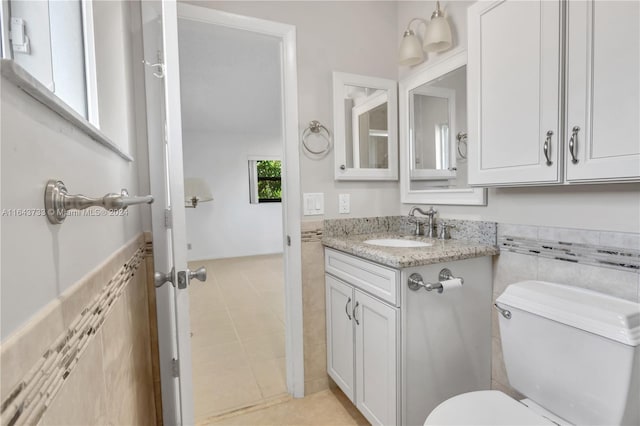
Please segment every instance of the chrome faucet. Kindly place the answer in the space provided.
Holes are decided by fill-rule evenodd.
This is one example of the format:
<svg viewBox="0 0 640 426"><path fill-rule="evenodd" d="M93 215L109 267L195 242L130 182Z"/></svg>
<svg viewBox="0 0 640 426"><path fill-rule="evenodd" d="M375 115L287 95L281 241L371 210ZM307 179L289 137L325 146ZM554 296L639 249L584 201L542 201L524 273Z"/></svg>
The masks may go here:
<svg viewBox="0 0 640 426"><path fill-rule="evenodd" d="M417 206L413 206L409 212L409 217L415 217L415 212L417 211L423 215L428 216L428 221L427 225L424 230L424 236L431 238L435 238L436 231L435 220L435 216L438 212L432 207L426 212ZM419 223L416 219L416 235L420 235L419 228Z"/></svg>

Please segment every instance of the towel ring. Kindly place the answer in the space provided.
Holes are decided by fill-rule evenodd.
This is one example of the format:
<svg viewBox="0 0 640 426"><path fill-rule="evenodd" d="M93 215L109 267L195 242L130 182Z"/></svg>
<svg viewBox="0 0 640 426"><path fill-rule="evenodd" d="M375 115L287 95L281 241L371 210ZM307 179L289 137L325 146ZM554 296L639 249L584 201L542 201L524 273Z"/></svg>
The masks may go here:
<svg viewBox="0 0 640 426"><path fill-rule="evenodd" d="M302 136L302 144L304 149L310 153L316 155L325 155L331 150L332 142L332 137L330 131L323 125L318 121L314 120L310 122L308 127L303 131ZM317 135L321 137L326 141L326 145L320 150L315 150L310 148L307 143L307 138L313 134Z"/></svg>
<svg viewBox="0 0 640 426"><path fill-rule="evenodd" d="M456 146L457 152L460 158L463 159L467 159L467 133L465 132L459 132L456 137L456 142L457 140ZM463 144L464 144L464 148L462 151L461 146Z"/></svg>

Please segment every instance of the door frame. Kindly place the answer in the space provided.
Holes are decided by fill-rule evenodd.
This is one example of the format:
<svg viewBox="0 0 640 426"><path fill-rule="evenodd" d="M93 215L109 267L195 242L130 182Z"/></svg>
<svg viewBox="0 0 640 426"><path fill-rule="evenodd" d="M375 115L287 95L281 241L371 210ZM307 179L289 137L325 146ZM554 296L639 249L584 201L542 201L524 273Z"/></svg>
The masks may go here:
<svg viewBox="0 0 640 426"><path fill-rule="evenodd" d="M296 26L221 11L205 7L182 3L178 3L178 18L201 22L275 37L281 40L282 99L283 117L283 210L283 249L285 288L285 331L286 379L288 392L296 398L304 397L303 330L301 262L301 237L300 233L301 213L299 155L298 140L298 104L297 81Z"/></svg>

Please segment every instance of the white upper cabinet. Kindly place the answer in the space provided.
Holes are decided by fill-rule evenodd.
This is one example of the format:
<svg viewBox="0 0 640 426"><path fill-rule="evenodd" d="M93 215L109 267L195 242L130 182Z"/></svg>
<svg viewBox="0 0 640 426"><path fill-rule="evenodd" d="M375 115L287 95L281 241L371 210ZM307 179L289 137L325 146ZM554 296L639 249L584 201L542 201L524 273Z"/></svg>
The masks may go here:
<svg viewBox="0 0 640 426"><path fill-rule="evenodd" d="M567 127L565 131L566 143L566 181L619 180L637 179L640 175L640 50L638 46L640 39L640 1L569 1L568 6L567 35L568 39L567 84Z"/></svg>
<svg viewBox="0 0 640 426"><path fill-rule="evenodd" d="M498 2L478 2L468 10L469 30L468 69L470 139L479 141L469 146L469 183L478 186L509 186L563 183L627 181L640 179L640 52L638 48L640 37L640 4L636 1L525 1L506 0Z"/></svg>
<svg viewBox="0 0 640 426"><path fill-rule="evenodd" d="M554 183L560 180L560 151L558 147L560 108L560 2L556 1L520 1L479 2L468 9L469 34L468 59L468 94L469 140L478 142L469 144L469 182L474 185L494 185L520 183Z"/></svg>

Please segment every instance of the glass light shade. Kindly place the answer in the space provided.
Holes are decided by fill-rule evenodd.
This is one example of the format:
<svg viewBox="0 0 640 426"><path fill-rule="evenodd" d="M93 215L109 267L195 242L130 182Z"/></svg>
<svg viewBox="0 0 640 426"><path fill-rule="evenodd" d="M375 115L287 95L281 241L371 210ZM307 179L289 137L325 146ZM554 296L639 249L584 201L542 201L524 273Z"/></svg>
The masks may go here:
<svg viewBox="0 0 640 426"><path fill-rule="evenodd" d="M449 49L452 44L452 38L450 26L444 16L438 16L432 18L427 26L424 41L423 49L428 52L440 52Z"/></svg>
<svg viewBox="0 0 640 426"><path fill-rule="evenodd" d="M424 53L420 41L413 31L407 30L404 35L400 46L399 59L399 65L410 66L421 63L424 59Z"/></svg>
<svg viewBox="0 0 640 426"><path fill-rule="evenodd" d="M200 202L212 201L213 197L210 189L207 183L201 178L185 178L184 188L185 204L189 206L195 207Z"/></svg>

